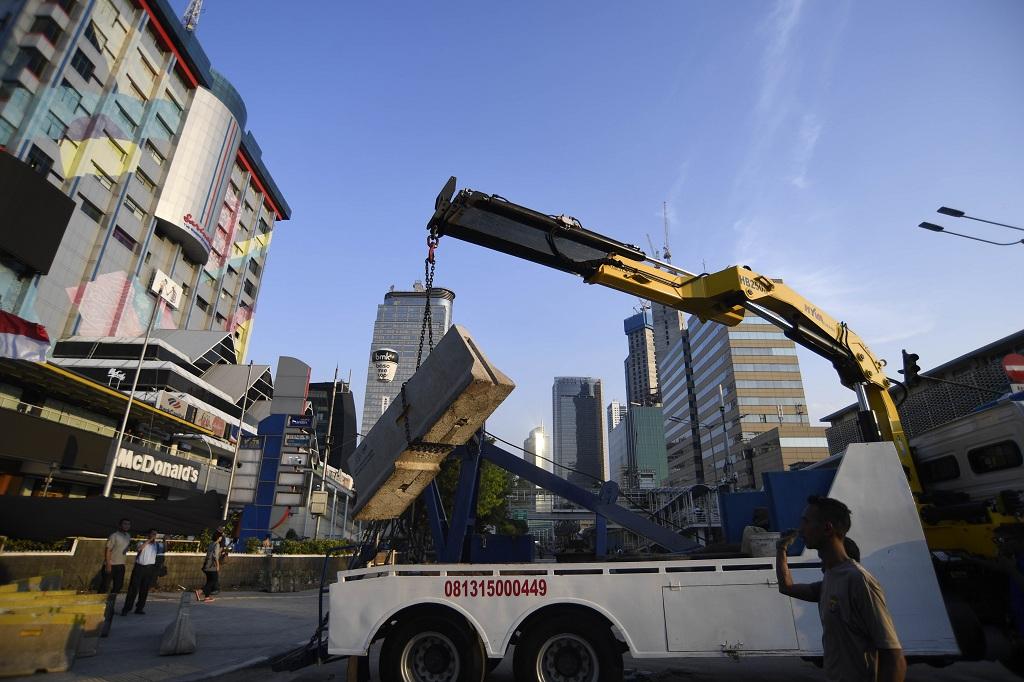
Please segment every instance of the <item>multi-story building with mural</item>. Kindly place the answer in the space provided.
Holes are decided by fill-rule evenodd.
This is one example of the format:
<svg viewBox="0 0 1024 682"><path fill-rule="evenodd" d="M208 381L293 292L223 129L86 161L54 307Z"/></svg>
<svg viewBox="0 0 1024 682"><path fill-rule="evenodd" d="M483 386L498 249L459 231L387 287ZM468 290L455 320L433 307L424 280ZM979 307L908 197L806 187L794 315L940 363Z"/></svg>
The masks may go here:
<svg viewBox="0 0 1024 682"><path fill-rule="evenodd" d="M50 336L46 363L0 358L0 429L25 436L0 446L0 494L94 495L111 465L112 444L177 463L199 462L213 470L199 479L142 486L118 464L112 494L159 496L180 490L215 489L231 464L233 441L240 431L251 434L274 390L268 366L244 364L275 226L290 217L290 209L263 160L260 147L248 128L243 96L211 64L195 35L183 26L166 0L0 0L0 310L18 323L39 323ZM134 404L127 397L135 370L140 373ZM155 325L148 345L142 340L152 319Z"/></svg>
<svg viewBox="0 0 1024 682"><path fill-rule="evenodd" d="M0 4L0 147L73 203L69 217L8 226L0 234L0 308L45 326L53 340L68 337L133 337L144 333L155 298L147 293L156 278L167 278L177 289L176 304L165 307L158 327L230 332L240 361L245 357L274 226L290 216L289 207L262 160L257 140L246 129L246 107L240 94L213 67L195 37L180 24L166 0L31 1ZM45 270L33 259L18 258L43 236L52 249ZM49 189L28 187L29 197Z"/></svg>

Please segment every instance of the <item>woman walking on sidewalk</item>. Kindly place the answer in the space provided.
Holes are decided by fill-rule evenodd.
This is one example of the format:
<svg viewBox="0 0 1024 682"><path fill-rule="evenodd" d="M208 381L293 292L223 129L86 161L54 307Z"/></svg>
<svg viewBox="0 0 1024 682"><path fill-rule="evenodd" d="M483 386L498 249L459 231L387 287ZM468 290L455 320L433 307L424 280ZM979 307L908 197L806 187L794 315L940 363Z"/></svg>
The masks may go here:
<svg viewBox="0 0 1024 682"><path fill-rule="evenodd" d="M224 529L221 525L217 530L206 551L206 555L202 566L202 570L206 577L206 582L202 589L197 589L195 593L198 601L209 602L213 601L213 594L219 593L219 573L222 560L224 541Z"/></svg>

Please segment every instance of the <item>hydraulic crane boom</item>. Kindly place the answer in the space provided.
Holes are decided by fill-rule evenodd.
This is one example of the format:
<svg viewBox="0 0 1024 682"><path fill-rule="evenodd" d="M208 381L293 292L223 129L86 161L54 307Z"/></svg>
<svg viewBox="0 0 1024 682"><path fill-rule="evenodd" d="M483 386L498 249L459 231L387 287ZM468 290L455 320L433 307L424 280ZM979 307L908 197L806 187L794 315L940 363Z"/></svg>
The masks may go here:
<svg viewBox="0 0 1024 682"><path fill-rule="evenodd" d="M843 384L856 392L865 439L894 441L914 492L920 492L920 485L896 408L888 392L890 384L883 371L884 364L846 324L833 318L783 283L737 265L714 273L693 273L648 256L638 248L585 229L576 218L565 216L550 216L513 203L501 197L464 188L456 194L456 180L453 176L438 195L429 227L432 239L447 235L580 276L588 283L602 285L733 327L741 322L747 309L780 327L788 338L832 362Z"/></svg>

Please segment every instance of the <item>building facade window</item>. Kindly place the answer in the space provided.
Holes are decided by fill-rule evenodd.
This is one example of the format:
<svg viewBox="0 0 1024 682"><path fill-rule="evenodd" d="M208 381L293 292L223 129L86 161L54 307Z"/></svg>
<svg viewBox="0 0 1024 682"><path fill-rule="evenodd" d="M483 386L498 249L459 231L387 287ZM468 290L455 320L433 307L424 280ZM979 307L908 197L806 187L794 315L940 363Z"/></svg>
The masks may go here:
<svg viewBox="0 0 1024 682"><path fill-rule="evenodd" d="M157 166L162 166L165 161L165 158L150 141L147 141L145 145L146 151L147 153Z"/></svg>
<svg viewBox="0 0 1024 682"><path fill-rule="evenodd" d="M95 70L95 66L91 60L83 53L81 49L77 49L71 61L71 66L84 80L89 81L92 77Z"/></svg>
<svg viewBox="0 0 1024 682"><path fill-rule="evenodd" d="M50 109L44 121L45 131L45 135L49 138L55 140L59 140L63 138L67 129L67 125Z"/></svg>
<svg viewBox="0 0 1024 682"><path fill-rule="evenodd" d="M99 184L109 191L113 189L115 182L112 177L103 170L96 162L92 162L94 170L94 174Z"/></svg>
<svg viewBox="0 0 1024 682"><path fill-rule="evenodd" d="M20 51L20 57L23 63L25 69L40 79L42 79L43 74L48 63L44 55L35 48L22 47Z"/></svg>
<svg viewBox="0 0 1024 682"><path fill-rule="evenodd" d="M155 190L156 186L154 181L144 172L140 169L137 169L135 175L138 182L147 190L151 192Z"/></svg>
<svg viewBox="0 0 1024 682"><path fill-rule="evenodd" d="M102 52L106 44L106 37L96 29L94 22L90 21L87 26L83 34L86 39L98 52Z"/></svg>
<svg viewBox="0 0 1024 682"><path fill-rule="evenodd" d="M29 33L43 35L51 45L56 45L62 33L62 29L52 17L44 16L37 16L30 29Z"/></svg>
<svg viewBox="0 0 1024 682"><path fill-rule="evenodd" d="M141 220L145 218L146 214L141 205L129 196L126 196L123 203L125 208L133 215L137 218Z"/></svg>
<svg viewBox="0 0 1024 682"><path fill-rule="evenodd" d="M138 242L120 227L116 226L113 232L113 238L134 253L138 249Z"/></svg>
<svg viewBox="0 0 1024 682"><path fill-rule="evenodd" d="M36 145L33 144L26 158L27 165L40 175L47 176L52 168L53 160Z"/></svg>
<svg viewBox="0 0 1024 682"><path fill-rule="evenodd" d="M82 212L88 216L94 221L98 223L102 220L104 214L101 210L83 196L79 194L81 201L80 208Z"/></svg>

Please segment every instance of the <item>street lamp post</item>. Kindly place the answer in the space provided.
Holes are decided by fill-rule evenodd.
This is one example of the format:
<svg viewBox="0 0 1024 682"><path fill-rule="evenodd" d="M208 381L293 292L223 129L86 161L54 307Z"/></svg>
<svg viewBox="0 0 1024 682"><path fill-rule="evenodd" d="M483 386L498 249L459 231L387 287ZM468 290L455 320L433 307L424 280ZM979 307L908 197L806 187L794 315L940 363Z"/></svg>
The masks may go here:
<svg viewBox="0 0 1024 682"><path fill-rule="evenodd" d="M116 470L118 457L124 437L135 393L137 389L142 367L155 323L162 308L166 286L166 282L160 288L156 296L156 300L152 314L146 329L146 333L122 420L115 444L103 491L103 497L110 497Z"/></svg>
<svg viewBox="0 0 1024 682"><path fill-rule="evenodd" d="M1024 228L989 220L979 218L967 215L964 211L943 206L936 210L938 213L952 217L963 218L1015 230L1024 232Z"/></svg>
<svg viewBox="0 0 1024 682"><path fill-rule="evenodd" d="M720 405L720 414L723 433L723 437L725 453L725 457L723 465L723 473L726 477L727 485L729 485L728 480L728 476L730 472L731 464L730 460L731 456L728 438L726 418L726 411L723 385L719 383Z"/></svg>
<svg viewBox="0 0 1024 682"><path fill-rule="evenodd" d="M229 479L222 516L222 520L226 520L229 510L231 494L237 466L238 455L243 434L244 421L246 414L248 393L250 385L253 364L251 360L248 366L247 377L244 389L242 407L233 455Z"/></svg>
<svg viewBox="0 0 1024 682"><path fill-rule="evenodd" d="M693 422L688 419L684 419L674 416L666 416L667 420L682 424L691 425L695 424L698 428L698 444L703 455L703 445L702 438L700 434L700 428L707 429L712 450L712 460L713 458L713 426L698 422ZM702 480L698 482L703 482Z"/></svg>
<svg viewBox="0 0 1024 682"><path fill-rule="evenodd" d="M337 388L337 380L338 368L336 364L332 386L332 390L328 416L328 420L323 459L321 466L321 480L319 490L323 491L325 487L326 472L327 460L333 447L331 430L333 425L333 417ZM314 530L314 540L319 537L320 518L319 514L316 518ZM332 524L332 531L335 523L335 517L332 512L331 526Z"/></svg>
<svg viewBox="0 0 1024 682"><path fill-rule="evenodd" d="M919 227L930 231L952 235L994 245L1004 246L1008 246L1020 244L1024 244L1024 239L1008 242L999 242L947 230L942 226L928 222L921 222Z"/></svg>
<svg viewBox="0 0 1024 682"><path fill-rule="evenodd" d="M928 222L921 222L919 227L930 231L952 235L994 245L1005 246L1024 244L1024 239L1008 242L999 242L956 232L951 231L946 229L942 226ZM1024 232L1024 228L1003 223L975 217L968 215L963 211L958 209L943 206L936 210L939 213L950 217L966 219L1019 231Z"/></svg>

